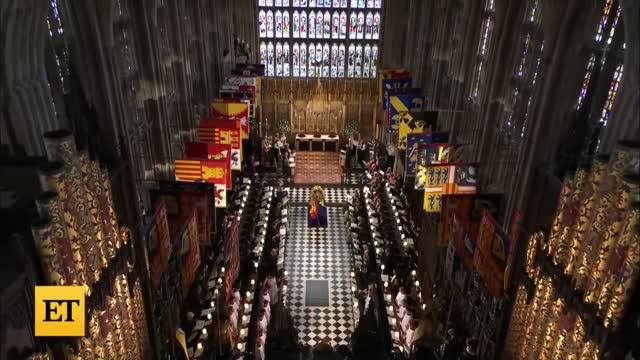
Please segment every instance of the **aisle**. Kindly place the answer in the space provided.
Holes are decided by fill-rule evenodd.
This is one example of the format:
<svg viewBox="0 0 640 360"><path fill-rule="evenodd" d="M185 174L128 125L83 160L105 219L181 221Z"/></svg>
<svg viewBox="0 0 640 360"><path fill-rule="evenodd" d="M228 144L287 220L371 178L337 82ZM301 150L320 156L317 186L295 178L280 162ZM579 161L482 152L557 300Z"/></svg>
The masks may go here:
<svg viewBox="0 0 640 360"><path fill-rule="evenodd" d="M328 229L307 228L307 206L289 206L289 233L285 256L285 266L289 274L287 301L301 343L312 346L323 341L329 341L332 346L341 345L349 345L353 330L351 286L350 277L351 267L351 249L345 235L343 207L328 206ZM332 196L331 189L327 189L328 197Z"/></svg>

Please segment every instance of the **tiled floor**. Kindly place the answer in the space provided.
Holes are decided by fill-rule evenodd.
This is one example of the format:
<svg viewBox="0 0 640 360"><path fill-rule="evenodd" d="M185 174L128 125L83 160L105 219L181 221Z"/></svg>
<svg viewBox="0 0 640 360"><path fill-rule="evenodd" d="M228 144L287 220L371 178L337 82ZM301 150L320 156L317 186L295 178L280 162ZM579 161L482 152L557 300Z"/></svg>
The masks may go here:
<svg viewBox="0 0 640 360"><path fill-rule="evenodd" d="M307 228L307 206L289 206L289 240L286 247L285 268L289 271L287 302L301 343L312 346L327 339L334 346L343 344L349 345L353 329L353 320L350 272L352 268L351 248L347 239L343 222L344 216L342 207L328 207L328 229ZM329 284L329 306L321 306L309 307L305 306L305 280L327 280ZM332 190L328 189L327 193L331 198Z"/></svg>
<svg viewBox="0 0 640 360"><path fill-rule="evenodd" d="M296 167L294 179L294 183L303 184L341 184L342 180L342 170L339 161L339 153L335 152L316 152L298 151L296 154Z"/></svg>
<svg viewBox="0 0 640 360"><path fill-rule="evenodd" d="M325 198L327 206L339 205L344 204L347 202L349 194L354 190L350 188L340 188L324 187L326 200ZM308 187L293 187L289 190L288 195L289 202L294 203L308 203L311 191L311 187L307 186Z"/></svg>

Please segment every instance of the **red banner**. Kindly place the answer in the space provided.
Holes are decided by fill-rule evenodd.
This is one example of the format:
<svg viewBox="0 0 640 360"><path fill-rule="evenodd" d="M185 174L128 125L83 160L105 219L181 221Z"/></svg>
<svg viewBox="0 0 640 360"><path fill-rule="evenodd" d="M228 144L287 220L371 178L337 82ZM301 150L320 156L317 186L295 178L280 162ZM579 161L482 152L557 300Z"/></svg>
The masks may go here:
<svg viewBox="0 0 640 360"><path fill-rule="evenodd" d="M477 249L474 254L474 265L491 294L497 298L501 295L504 284L504 274L509 243L507 236L497 224L493 218L488 212L484 212L478 233Z"/></svg>
<svg viewBox="0 0 640 360"><path fill-rule="evenodd" d="M232 98L222 98L218 99L214 99L211 104L212 113L213 119L223 119L229 121L240 121L242 139L248 139L250 130L249 123L249 101L237 100L237 101Z"/></svg>
<svg viewBox="0 0 640 360"><path fill-rule="evenodd" d="M156 287L160 284L160 280L166 266L172 250L172 246L167 217L167 210L164 202L160 201L157 206L154 216L145 233L145 237L149 254L150 268L150 276L153 286Z"/></svg>
<svg viewBox="0 0 640 360"><path fill-rule="evenodd" d="M228 161L224 160L217 160L195 159L175 159L175 176L177 181L188 182L204 182L222 185L228 187L229 178Z"/></svg>
<svg viewBox="0 0 640 360"><path fill-rule="evenodd" d="M217 144L226 144L231 145L232 150L231 159L231 170L241 170L242 151L241 130L240 120L208 119L203 119L197 129L198 141Z"/></svg>
<svg viewBox="0 0 640 360"><path fill-rule="evenodd" d="M182 296L184 300L188 294L191 286L195 278L198 267L200 263L200 256L198 236L198 228L197 223L198 218L197 211L194 209L188 221L185 225L177 240L180 247L181 273L181 280Z"/></svg>
<svg viewBox="0 0 640 360"><path fill-rule="evenodd" d="M231 145L225 144L219 144L200 142L190 142L185 145L185 155L190 158L205 159L225 163L224 167L226 175L226 189L232 189L231 171L230 165L231 155Z"/></svg>

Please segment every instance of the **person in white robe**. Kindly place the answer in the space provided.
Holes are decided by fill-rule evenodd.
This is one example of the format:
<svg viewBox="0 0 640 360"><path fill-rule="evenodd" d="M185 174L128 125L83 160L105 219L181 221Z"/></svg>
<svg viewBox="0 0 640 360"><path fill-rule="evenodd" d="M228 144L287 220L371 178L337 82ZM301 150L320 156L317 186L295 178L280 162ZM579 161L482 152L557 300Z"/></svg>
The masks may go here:
<svg viewBox="0 0 640 360"><path fill-rule="evenodd" d="M262 331L266 331L267 330L268 322L266 317L266 313L263 309L260 313L259 322L259 329L262 329Z"/></svg>
<svg viewBox="0 0 640 360"><path fill-rule="evenodd" d="M416 329L416 325L413 321L405 333L405 344L409 352L410 354L413 341L413 337Z"/></svg>
<svg viewBox="0 0 640 360"><path fill-rule="evenodd" d="M265 311L265 315L267 319L267 323L269 323L271 319L271 309L270 305L268 301L264 300L263 303L263 310Z"/></svg>
<svg viewBox="0 0 640 360"><path fill-rule="evenodd" d="M410 325L413 321L413 317L411 311L407 310L403 318L402 319L401 325L402 329L405 333L409 329Z"/></svg>
<svg viewBox="0 0 640 360"><path fill-rule="evenodd" d="M407 297L407 293L406 288L402 287L401 286L398 293L396 296L395 301L397 306L400 306L402 303L406 302Z"/></svg>

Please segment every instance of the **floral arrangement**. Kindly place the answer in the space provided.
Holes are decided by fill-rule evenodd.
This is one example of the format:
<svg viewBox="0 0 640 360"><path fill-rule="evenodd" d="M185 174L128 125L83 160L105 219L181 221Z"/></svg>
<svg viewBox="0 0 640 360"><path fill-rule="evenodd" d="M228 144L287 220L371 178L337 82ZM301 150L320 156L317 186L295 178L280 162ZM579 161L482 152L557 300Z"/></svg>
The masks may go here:
<svg viewBox="0 0 640 360"><path fill-rule="evenodd" d="M345 131L344 129L345 137L348 137L346 138L352 137L359 132L359 123L357 119L348 119L345 125Z"/></svg>
<svg viewBox="0 0 640 360"><path fill-rule="evenodd" d="M283 118L282 118L276 121L276 129L277 133L282 134L288 134L290 131L290 125L288 120Z"/></svg>

